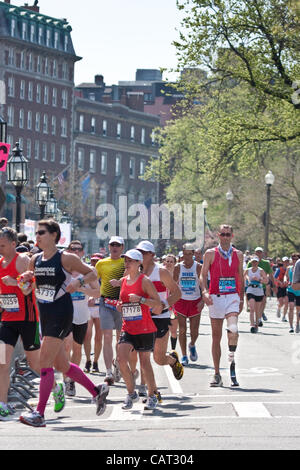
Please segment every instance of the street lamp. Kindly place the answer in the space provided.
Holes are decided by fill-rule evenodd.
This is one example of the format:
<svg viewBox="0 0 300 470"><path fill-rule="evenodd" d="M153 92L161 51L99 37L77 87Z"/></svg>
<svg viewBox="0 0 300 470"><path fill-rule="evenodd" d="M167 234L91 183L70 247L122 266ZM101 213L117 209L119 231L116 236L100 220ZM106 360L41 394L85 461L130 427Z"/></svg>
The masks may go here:
<svg viewBox="0 0 300 470"><path fill-rule="evenodd" d="M206 211L208 207L208 203L205 199L202 203L203 212L204 216L204 220L203 235L203 248L202 248L204 252L205 243L205 239L206 225Z"/></svg>
<svg viewBox="0 0 300 470"><path fill-rule="evenodd" d="M54 196L54 194L53 189L50 189L50 198L47 203L46 205L45 212L46 214L54 217L57 214L58 210L58 204L56 199Z"/></svg>
<svg viewBox="0 0 300 470"><path fill-rule="evenodd" d="M265 237L264 246L265 254L267 257L268 251L269 232L270 216L270 210L271 192L271 188L273 185L275 181L275 177L272 172L273 171L269 171L265 177L265 181L267 189L267 205L266 209L265 226Z"/></svg>
<svg viewBox="0 0 300 470"><path fill-rule="evenodd" d="M43 174L40 179L40 183L36 186L36 192L35 199L40 208L40 217L42 220L45 216L46 205L50 199L50 191L51 189L47 182L47 178L44 170Z"/></svg>
<svg viewBox="0 0 300 470"><path fill-rule="evenodd" d="M228 203L228 221L230 221L231 209L232 202L234 198L234 195L230 189L229 189L227 193L226 194L226 199Z"/></svg>
<svg viewBox="0 0 300 470"><path fill-rule="evenodd" d="M13 156L8 160L7 167L7 181L14 185L16 190L16 230L19 234L20 231L21 219L21 193L24 186L28 183L29 179L29 172L28 161L23 155L23 151L20 147L19 143L17 142L13 151Z"/></svg>
<svg viewBox="0 0 300 470"><path fill-rule="evenodd" d="M0 142L2 143L6 143L7 139L7 123L0 115Z"/></svg>

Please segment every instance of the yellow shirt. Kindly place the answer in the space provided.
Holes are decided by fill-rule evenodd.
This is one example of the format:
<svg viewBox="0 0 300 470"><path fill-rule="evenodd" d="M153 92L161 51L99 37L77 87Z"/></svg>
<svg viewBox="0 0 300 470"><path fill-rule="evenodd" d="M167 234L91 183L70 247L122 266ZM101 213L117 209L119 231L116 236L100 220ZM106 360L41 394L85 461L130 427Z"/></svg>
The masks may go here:
<svg viewBox="0 0 300 470"><path fill-rule="evenodd" d="M118 299L119 297L120 287L115 288L108 282L113 279L118 279L122 278L125 270L124 258L120 258L116 260L113 260L109 257L98 261L95 267L97 271L98 276L101 280L100 295L112 299Z"/></svg>

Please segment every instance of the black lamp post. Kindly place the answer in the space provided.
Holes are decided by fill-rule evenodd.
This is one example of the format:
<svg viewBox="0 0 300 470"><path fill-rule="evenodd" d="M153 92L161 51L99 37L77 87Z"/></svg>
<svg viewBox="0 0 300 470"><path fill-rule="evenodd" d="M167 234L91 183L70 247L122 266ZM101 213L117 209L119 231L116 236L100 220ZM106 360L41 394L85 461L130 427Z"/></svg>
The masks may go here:
<svg viewBox="0 0 300 470"><path fill-rule="evenodd" d="M24 157L21 149L19 143L16 143L13 153L12 157L8 160L7 167L7 181L14 185L16 190L16 231L20 233L21 215L21 193L24 186L28 183L29 179L29 173L28 160Z"/></svg>
<svg viewBox="0 0 300 470"><path fill-rule="evenodd" d="M50 198L46 204L45 213L50 216L56 216L58 211L58 204L56 199L54 196L54 194L53 189L50 189Z"/></svg>
<svg viewBox="0 0 300 470"><path fill-rule="evenodd" d="M47 178L44 170L43 174L40 179L40 183L36 186L36 190L35 199L40 208L40 219L44 219L45 215L46 207L47 204L50 199L50 193L51 189L47 182Z"/></svg>

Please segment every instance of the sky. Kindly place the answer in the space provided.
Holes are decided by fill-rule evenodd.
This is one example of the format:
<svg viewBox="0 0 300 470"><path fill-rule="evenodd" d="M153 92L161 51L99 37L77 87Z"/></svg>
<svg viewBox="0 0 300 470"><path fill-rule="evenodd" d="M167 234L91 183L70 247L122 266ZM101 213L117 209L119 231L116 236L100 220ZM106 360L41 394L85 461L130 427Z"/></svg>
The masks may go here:
<svg viewBox="0 0 300 470"><path fill-rule="evenodd" d="M40 13L59 18L66 18L73 28L72 37L77 56L84 58L75 65L75 84L77 85L83 82L93 82L95 75L100 74L104 76L104 80L107 85L117 84L121 80L135 80L136 69L140 68L157 69L163 67L168 69L175 69L177 64L176 51L171 41L178 39L179 33L175 29L180 27L180 13L176 7L176 0L39 0ZM11 3L18 6L23 6L25 1L17 0L12 0ZM174 79L175 75L167 72L163 78ZM33 0L26 0L29 5L34 4Z"/></svg>

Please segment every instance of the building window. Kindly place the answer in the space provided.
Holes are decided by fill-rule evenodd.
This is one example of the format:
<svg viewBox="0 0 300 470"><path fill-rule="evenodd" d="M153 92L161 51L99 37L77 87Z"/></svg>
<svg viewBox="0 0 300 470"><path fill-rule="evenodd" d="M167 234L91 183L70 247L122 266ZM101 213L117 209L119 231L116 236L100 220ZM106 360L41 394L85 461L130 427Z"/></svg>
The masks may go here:
<svg viewBox="0 0 300 470"><path fill-rule="evenodd" d="M61 145L60 152L60 163L62 164L66 164L66 147L65 145Z"/></svg>
<svg viewBox="0 0 300 470"><path fill-rule="evenodd" d="M91 172L95 173L96 171L96 153L95 151L91 151L90 154L90 172Z"/></svg>
<svg viewBox="0 0 300 470"><path fill-rule="evenodd" d="M118 176L122 175L121 174L121 156L122 155L118 154L117 153L116 158L115 175Z"/></svg>
<svg viewBox="0 0 300 470"><path fill-rule="evenodd" d="M80 132L84 132L84 115L80 115L79 118L79 130Z"/></svg>
<svg viewBox="0 0 300 470"><path fill-rule="evenodd" d="M25 80L21 80L20 85L20 99L23 100L25 99Z"/></svg>
<svg viewBox="0 0 300 470"><path fill-rule="evenodd" d="M44 73L45 75L49 75L49 59L47 58L45 58L45 68Z"/></svg>
<svg viewBox="0 0 300 470"><path fill-rule="evenodd" d="M55 162L56 147L55 143L51 143L51 151L50 158L51 162Z"/></svg>
<svg viewBox="0 0 300 470"><path fill-rule="evenodd" d="M122 127L121 123L117 123L117 138L120 139L121 137Z"/></svg>
<svg viewBox="0 0 300 470"><path fill-rule="evenodd" d="M11 21L11 36L14 37L16 36L16 21L17 20L13 19Z"/></svg>
<svg viewBox="0 0 300 470"><path fill-rule="evenodd" d="M37 73L41 73L41 58L39 55L37 58Z"/></svg>
<svg viewBox="0 0 300 470"><path fill-rule="evenodd" d="M140 160L140 163L139 176L143 177L145 173L146 163L146 161L144 160Z"/></svg>
<svg viewBox="0 0 300 470"><path fill-rule="evenodd" d="M56 31L55 30L54 37L54 48L57 49L59 48L59 33Z"/></svg>
<svg viewBox="0 0 300 470"><path fill-rule="evenodd" d="M55 60L53 60L53 76L55 79L56 77L57 79L58 73L57 61Z"/></svg>
<svg viewBox="0 0 300 470"><path fill-rule="evenodd" d="M52 95L52 104L55 108L57 105L57 89L55 88L53 88Z"/></svg>
<svg viewBox="0 0 300 470"><path fill-rule="evenodd" d="M64 38L64 51L67 52L68 52L69 43L69 39L68 35L65 35Z"/></svg>
<svg viewBox="0 0 300 470"><path fill-rule="evenodd" d="M135 140L135 127L133 126L131 126L130 138L133 143Z"/></svg>
<svg viewBox="0 0 300 470"><path fill-rule="evenodd" d="M40 26L38 30L38 42L40 45L43 44L43 38L44 32L43 27Z"/></svg>
<svg viewBox="0 0 300 470"><path fill-rule="evenodd" d="M46 46L49 47L51 46L51 31L52 30L48 29L46 31Z"/></svg>
<svg viewBox="0 0 300 470"><path fill-rule="evenodd" d="M27 139L26 152L26 158L31 159L32 146L32 142L31 139Z"/></svg>
<svg viewBox="0 0 300 470"><path fill-rule="evenodd" d="M26 22L22 22L22 40L27 40L27 24Z"/></svg>
<svg viewBox="0 0 300 470"><path fill-rule="evenodd" d="M91 119L91 133L94 134L95 134L96 130L96 119L97 118L93 117Z"/></svg>
<svg viewBox="0 0 300 470"><path fill-rule="evenodd" d="M107 120L103 120L103 127L102 125L103 132L103 136L107 136Z"/></svg>
<svg viewBox="0 0 300 470"><path fill-rule="evenodd" d="M42 159L43 161L47 161L47 144L48 143L44 142L42 144Z"/></svg>
<svg viewBox="0 0 300 470"><path fill-rule="evenodd" d="M67 109L68 107L68 94L67 90L63 90L62 93L62 107L63 109Z"/></svg>
<svg viewBox="0 0 300 470"><path fill-rule="evenodd" d="M67 137L67 120L66 118L62 118L61 121L61 137Z"/></svg>
<svg viewBox="0 0 300 470"><path fill-rule="evenodd" d="M152 146L155 146L155 134L154 129L151 134L151 142Z"/></svg>
<svg viewBox="0 0 300 470"><path fill-rule="evenodd" d="M48 115L46 114L44 114L43 119L43 132L44 134L48 134Z"/></svg>
<svg viewBox="0 0 300 470"><path fill-rule="evenodd" d="M41 103L41 85L39 84L37 84L36 91L36 101L37 103Z"/></svg>
<svg viewBox="0 0 300 470"><path fill-rule="evenodd" d="M20 109L19 116L19 128L22 129L24 128L24 109Z"/></svg>
<svg viewBox="0 0 300 470"><path fill-rule="evenodd" d="M79 149L78 152L78 169L80 170L84 170L84 151L83 149Z"/></svg>
<svg viewBox="0 0 300 470"><path fill-rule="evenodd" d="M23 51L21 51L20 58L20 67L21 69L25 69L25 52Z"/></svg>
<svg viewBox="0 0 300 470"><path fill-rule="evenodd" d="M88 99L92 101L96 101L96 94L94 93L89 93L88 95Z"/></svg>
<svg viewBox="0 0 300 470"><path fill-rule="evenodd" d="M8 55L8 65L12 65L13 67L15 64L15 52L13 48L9 48Z"/></svg>
<svg viewBox="0 0 300 470"><path fill-rule="evenodd" d="M101 155L101 174L102 174L106 175L107 173L107 154L106 152L102 152Z"/></svg>
<svg viewBox="0 0 300 470"><path fill-rule="evenodd" d="M66 62L64 62L62 66L62 79L66 80L67 78L67 73L68 67Z"/></svg>
<svg viewBox="0 0 300 470"><path fill-rule="evenodd" d="M9 77L8 80L8 96L10 97L14 97L15 93L15 81L13 77Z"/></svg>
<svg viewBox="0 0 300 470"><path fill-rule="evenodd" d="M31 73L33 70L33 55L31 52L28 57L28 68Z"/></svg>
<svg viewBox="0 0 300 470"><path fill-rule="evenodd" d="M27 128L28 130L32 130L32 111L28 111L27 116Z"/></svg>
<svg viewBox="0 0 300 470"><path fill-rule="evenodd" d="M54 116L52 116L51 127L51 133L54 137L56 134L56 117Z"/></svg>
<svg viewBox="0 0 300 470"><path fill-rule="evenodd" d="M31 42L35 42L35 38L36 40L35 36L36 32L35 25L31 25L30 28L30 40Z"/></svg>
<svg viewBox="0 0 300 470"><path fill-rule="evenodd" d="M39 160L39 150L40 146L39 141L35 141L34 152L34 158L37 160Z"/></svg>
<svg viewBox="0 0 300 470"><path fill-rule="evenodd" d="M14 126L14 110L13 106L8 106L7 111L7 117L8 125L10 126Z"/></svg>
<svg viewBox="0 0 300 470"><path fill-rule="evenodd" d="M29 101L33 101L33 82L29 82L28 85L28 99Z"/></svg>
<svg viewBox="0 0 300 470"><path fill-rule="evenodd" d="M142 128L141 131L141 144L145 144L145 128Z"/></svg>
<svg viewBox="0 0 300 470"><path fill-rule="evenodd" d="M35 131L38 132L40 131L40 114L38 111L36 114L35 127Z"/></svg>
<svg viewBox="0 0 300 470"><path fill-rule="evenodd" d="M135 160L132 156L129 161L129 177L133 179L134 177L135 179Z"/></svg>
<svg viewBox="0 0 300 470"><path fill-rule="evenodd" d="M49 88L50 87L46 86L44 88L44 104L47 105L49 104Z"/></svg>

